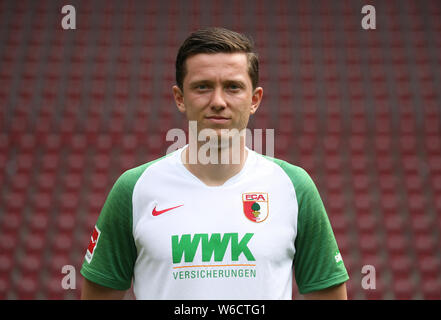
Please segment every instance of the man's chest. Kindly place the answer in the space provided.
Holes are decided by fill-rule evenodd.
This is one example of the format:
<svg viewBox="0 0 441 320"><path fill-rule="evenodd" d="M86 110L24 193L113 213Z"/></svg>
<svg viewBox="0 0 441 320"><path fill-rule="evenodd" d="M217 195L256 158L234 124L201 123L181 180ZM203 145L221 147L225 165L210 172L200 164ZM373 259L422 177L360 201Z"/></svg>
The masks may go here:
<svg viewBox="0 0 441 320"><path fill-rule="evenodd" d="M212 266L257 266L268 261L275 262L294 258L294 242L297 230L297 203L290 192L282 192L276 187L257 183L250 186L240 186L236 188L227 188L220 190L215 188L193 189L189 187L184 190L177 186L169 188L169 192L146 192L142 201L134 205L134 215L138 218L134 220L134 236L138 251L144 259L168 264L175 269L182 269Z"/></svg>

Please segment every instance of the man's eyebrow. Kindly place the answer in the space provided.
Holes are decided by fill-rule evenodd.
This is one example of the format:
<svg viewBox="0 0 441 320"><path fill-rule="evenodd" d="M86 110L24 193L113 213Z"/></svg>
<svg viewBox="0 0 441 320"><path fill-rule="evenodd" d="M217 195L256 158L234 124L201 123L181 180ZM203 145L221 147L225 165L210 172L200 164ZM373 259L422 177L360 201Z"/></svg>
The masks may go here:
<svg viewBox="0 0 441 320"><path fill-rule="evenodd" d="M240 79L232 79L223 81L224 86L225 85L229 85L234 84L240 87L246 87L246 83ZM199 85L213 85L214 82L210 80L196 80L189 83L190 88L191 87L196 87Z"/></svg>
<svg viewBox="0 0 441 320"><path fill-rule="evenodd" d="M246 86L245 82L244 82L241 80L227 80L223 82L228 85L230 84L234 84L239 86L244 87Z"/></svg>
<svg viewBox="0 0 441 320"><path fill-rule="evenodd" d="M194 86L200 85L203 84L212 84L213 82L209 80L197 80L190 82L190 84L189 85L193 87Z"/></svg>

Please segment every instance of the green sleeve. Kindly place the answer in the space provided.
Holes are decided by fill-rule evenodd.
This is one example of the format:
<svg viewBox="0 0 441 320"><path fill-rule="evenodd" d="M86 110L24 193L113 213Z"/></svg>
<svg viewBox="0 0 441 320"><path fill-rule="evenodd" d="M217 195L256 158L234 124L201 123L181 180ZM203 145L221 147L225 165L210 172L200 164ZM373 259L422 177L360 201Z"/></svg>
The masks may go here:
<svg viewBox="0 0 441 320"><path fill-rule="evenodd" d="M296 194L298 205L298 217L297 234L295 242L296 253L294 259L294 265L295 277L300 293L303 294L328 288L342 283L350 279L340 254L336 240L328 217L323 202L315 185L311 178L305 170L301 168L280 160L276 160L292 181Z"/></svg>
<svg viewBox="0 0 441 320"><path fill-rule="evenodd" d="M93 254L91 259L85 259L82 266L81 273L84 277L93 282L103 286L119 290L128 290L131 286L134 266L137 256L137 250L134 241L132 229L133 222L132 213L132 196L134 185L139 177L145 169L145 165L127 171L119 177L110 192L104 204L101 212L97 221L96 226L100 233L94 249Z"/></svg>

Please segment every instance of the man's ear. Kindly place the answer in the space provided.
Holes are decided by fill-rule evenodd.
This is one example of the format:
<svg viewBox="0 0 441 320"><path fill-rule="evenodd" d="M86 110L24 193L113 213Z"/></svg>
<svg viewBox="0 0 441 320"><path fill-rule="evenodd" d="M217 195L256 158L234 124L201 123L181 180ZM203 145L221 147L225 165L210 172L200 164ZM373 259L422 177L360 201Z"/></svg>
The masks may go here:
<svg viewBox="0 0 441 320"><path fill-rule="evenodd" d="M251 108L250 113L253 114L256 112L259 106L263 96L263 88L259 87L257 87L254 91L252 98L252 102L250 108Z"/></svg>
<svg viewBox="0 0 441 320"><path fill-rule="evenodd" d="M174 99L177 107L181 113L185 113L186 110L184 102L184 98L183 93L179 87L175 85L172 87Z"/></svg>

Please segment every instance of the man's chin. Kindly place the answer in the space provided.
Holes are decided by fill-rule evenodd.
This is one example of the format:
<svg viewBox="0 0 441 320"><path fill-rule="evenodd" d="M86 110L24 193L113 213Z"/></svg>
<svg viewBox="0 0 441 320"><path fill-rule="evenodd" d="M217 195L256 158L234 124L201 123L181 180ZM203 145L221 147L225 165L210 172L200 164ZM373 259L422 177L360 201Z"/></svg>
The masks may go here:
<svg viewBox="0 0 441 320"><path fill-rule="evenodd" d="M217 144L219 148L223 148L231 146L233 144L238 144L242 138L246 139L246 129L242 130L235 128L231 128L230 126L220 125L201 126L198 122L197 127L193 127L194 130L197 130L197 134L196 136L198 141L201 142L205 141L207 143L213 144Z"/></svg>
<svg viewBox="0 0 441 320"><path fill-rule="evenodd" d="M221 148L226 148L231 146L240 145L241 138L245 139L245 130L241 131L237 129L233 129L231 130L219 130L218 136L219 146Z"/></svg>

